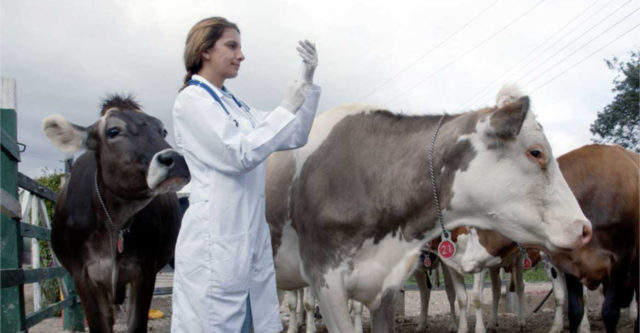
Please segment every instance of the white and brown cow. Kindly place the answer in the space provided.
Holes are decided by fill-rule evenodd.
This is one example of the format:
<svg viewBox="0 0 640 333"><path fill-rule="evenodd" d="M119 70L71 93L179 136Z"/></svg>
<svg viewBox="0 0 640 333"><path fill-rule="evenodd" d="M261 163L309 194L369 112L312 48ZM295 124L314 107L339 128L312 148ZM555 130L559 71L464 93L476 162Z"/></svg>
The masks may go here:
<svg viewBox="0 0 640 333"><path fill-rule="evenodd" d="M482 315L482 299L485 276L489 271L492 287L492 310L488 326L488 331L495 331L497 324L497 313L500 296L500 289L502 284L499 278L499 272L501 268L511 273L509 289L516 292L518 300L518 323L522 331L524 327L524 302L523 263L524 257L521 251L526 251L531 267L535 266L541 259L539 249L526 249L519 247L517 243L493 230L481 230L471 227L460 227L452 230L452 239L456 246L456 254L450 258L440 258L451 275L452 286L455 290L460 310L459 332L467 332L468 328L466 314L468 302L463 276L472 273L474 277L473 289L471 293L471 303L474 307L476 320L475 332L485 332L485 328ZM437 244L432 243L432 248L435 252Z"/></svg>
<svg viewBox="0 0 640 333"><path fill-rule="evenodd" d="M436 185L446 227L452 229L463 224L486 229L500 229L505 235L526 245L533 245L555 251L579 248L591 238L591 225L581 211L559 170L541 126L535 121L528 97L520 97L502 107L488 108L456 115L434 116L409 116L360 105L348 105L328 111L316 120L307 145L297 150L274 154L268 162L267 187L267 219L271 227L278 289L294 289L309 285L317 297L324 320L330 332L350 332L354 329L346 306L349 298L362 302L372 311L372 328L387 332L393 323L387 310L392 298L388 290L401 287L411 272L423 245L440 234L429 171L429 146L441 120L433 157ZM511 96L516 92L504 91L500 95Z"/></svg>

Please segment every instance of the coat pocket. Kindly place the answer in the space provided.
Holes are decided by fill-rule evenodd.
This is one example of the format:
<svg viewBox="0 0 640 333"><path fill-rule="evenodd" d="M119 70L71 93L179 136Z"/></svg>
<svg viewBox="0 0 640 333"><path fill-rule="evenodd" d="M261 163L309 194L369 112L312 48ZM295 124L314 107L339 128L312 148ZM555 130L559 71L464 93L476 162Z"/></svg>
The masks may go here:
<svg viewBox="0 0 640 333"><path fill-rule="evenodd" d="M248 234L241 234L230 236L219 236L211 238L211 245L210 249L211 253L212 269L212 287L221 291L230 293L243 291L248 289L249 274L251 266L250 254L249 247Z"/></svg>

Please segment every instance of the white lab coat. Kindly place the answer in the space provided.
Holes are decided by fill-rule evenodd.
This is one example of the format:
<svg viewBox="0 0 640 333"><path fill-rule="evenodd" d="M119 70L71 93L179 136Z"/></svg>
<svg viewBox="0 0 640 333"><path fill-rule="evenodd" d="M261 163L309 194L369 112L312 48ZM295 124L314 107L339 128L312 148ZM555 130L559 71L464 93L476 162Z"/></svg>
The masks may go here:
<svg viewBox="0 0 640 333"><path fill-rule="evenodd" d="M282 330L276 287L270 235L265 216L265 160L273 151L297 148L305 144L315 115L321 88L314 86L307 93L305 102L296 115L281 107L269 112L250 109L250 113L237 105L233 99L209 83L202 76L194 75L193 79L206 83L218 94L229 112L230 117L204 88L190 85L179 93L173 110L176 146L183 153L191 173L190 207L185 213L176 246L171 332L197 333L202 332L240 332L245 315L247 295L250 295L254 332L278 332Z"/></svg>

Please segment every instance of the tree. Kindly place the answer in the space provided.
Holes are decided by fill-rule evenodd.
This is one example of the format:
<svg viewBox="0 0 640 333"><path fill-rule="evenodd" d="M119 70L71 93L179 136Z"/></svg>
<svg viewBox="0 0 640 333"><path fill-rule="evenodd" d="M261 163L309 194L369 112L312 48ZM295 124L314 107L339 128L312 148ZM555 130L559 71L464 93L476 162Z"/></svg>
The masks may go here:
<svg viewBox="0 0 640 333"><path fill-rule="evenodd" d="M595 137L591 140L598 143L613 143L621 145L626 148L640 152L640 130L639 97L640 51L632 51L629 62L622 62L616 57L610 60L605 61L610 70L616 70L619 72L613 82L615 87L611 90L616 94L613 101L597 114L597 119L591 124L590 131Z"/></svg>
<svg viewBox="0 0 640 333"><path fill-rule="evenodd" d="M59 293L60 287L58 279L51 279L41 282L40 286L44 297L43 298L41 306L46 306L56 302L59 300ZM38 183L43 185L56 192L60 192L60 187L64 174L59 171L50 172L48 168L44 168L42 177L35 179ZM43 240L39 240L40 250L40 263L41 267L53 267L53 258L48 241ZM45 203L50 222L52 220L54 208L54 204L47 200ZM39 221L41 226L45 227L43 221Z"/></svg>

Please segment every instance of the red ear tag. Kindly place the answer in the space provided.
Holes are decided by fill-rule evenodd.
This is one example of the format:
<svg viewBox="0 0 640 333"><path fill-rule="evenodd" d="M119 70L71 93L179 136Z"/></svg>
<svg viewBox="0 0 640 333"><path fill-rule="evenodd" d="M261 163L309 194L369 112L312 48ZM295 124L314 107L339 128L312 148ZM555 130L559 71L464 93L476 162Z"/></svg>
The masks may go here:
<svg viewBox="0 0 640 333"><path fill-rule="evenodd" d="M117 249L118 253L122 253L123 251L124 245L124 241L121 233L119 233L117 243Z"/></svg>
<svg viewBox="0 0 640 333"><path fill-rule="evenodd" d="M526 269L531 269L532 265L532 263L530 259L531 258L525 257L527 258L524 258L523 264L523 268Z"/></svg>
<svg viewBox="0 0 640 333"><path fill-rule="evenodd" d="M442 240L438 246L438 252L441 258L448 259L454 256L456 251L455 245L450 239L450 234L448 233L442 235Z"/></svg>
<svg viewBox="0 0 640 333"><path fill-rule="evenodd" d="M429 268L432 264L432 262L429 256L430 255L427 255L424 260L423 263L425 267Z"/></svg>

